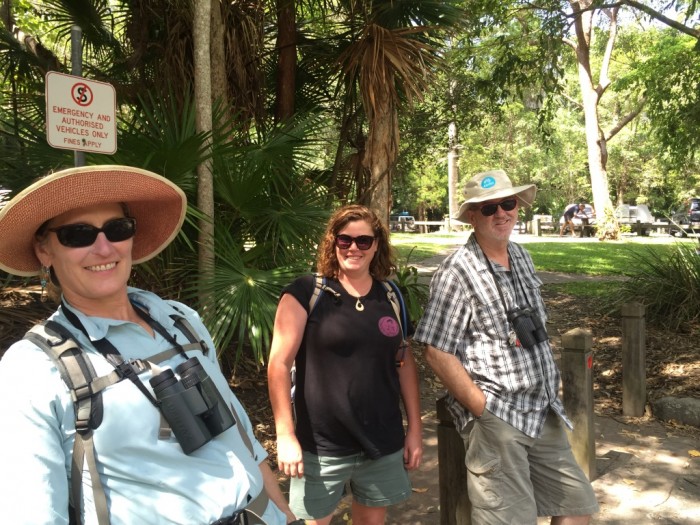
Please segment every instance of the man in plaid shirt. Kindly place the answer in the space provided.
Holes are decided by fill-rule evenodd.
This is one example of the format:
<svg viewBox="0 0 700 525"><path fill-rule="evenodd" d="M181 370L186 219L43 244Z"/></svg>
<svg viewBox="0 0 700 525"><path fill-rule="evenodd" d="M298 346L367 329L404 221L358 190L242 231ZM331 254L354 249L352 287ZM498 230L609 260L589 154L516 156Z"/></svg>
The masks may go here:
<svg viewBox="0 0 700 525"><path fill-rule="evenodd" d="M432 279L429 302L413 339L425 344L426 359L449 392L448 407L465 442L468 488L474 524L537 524L537 516L552 516L551 523L562 525L585 525L598 507L592 487L573 457L563 425L571 427L558 394L560 377L545 330L546 310L539 289L542 283L537 276L530 255L520 246L509 240L521 206L531 206L537 190L533 184L514 187L504 171L496 170L478 174L467 183L464 201L456 218L473 226L474 231L465 244L444 261Z"/></svg>

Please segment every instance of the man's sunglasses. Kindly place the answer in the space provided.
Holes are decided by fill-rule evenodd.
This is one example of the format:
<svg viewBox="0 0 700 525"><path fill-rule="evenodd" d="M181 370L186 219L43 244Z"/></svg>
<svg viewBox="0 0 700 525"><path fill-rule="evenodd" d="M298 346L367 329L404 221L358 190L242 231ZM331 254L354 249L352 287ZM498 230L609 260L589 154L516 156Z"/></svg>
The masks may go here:
<svg viewBox="0 0 700 525"><path fill-rule="evenodd" d="M69 224L55 228L51 228L47 231L55 232L59 241L63 246L77 248L91 246L96 240L99 233L102 231L110 242L119 242L127 240L133 237L136 231L134 218L124 217L111 220L107 222L100 228L87 224Z"/></svg>
<svg viewBox="0 0 700 525"><path fill-rule="evenodd" d="M491 216L495 214L499 206L505 211L511 211L516 207L517 203L517 198L510 198L497 203L491 203L480 207L480 211L483 216Z"/></svg>
<svg viewBox="0 0 700 525"><path fill-rule="evenodd" d="M364 251L370 249L375 239L376 238L370 235L362 235L355 237L343 234L341 234L336 236L335 240L335 244L338 248L343 249L349 249L354 241L359 250L363 250Z"/></svg>

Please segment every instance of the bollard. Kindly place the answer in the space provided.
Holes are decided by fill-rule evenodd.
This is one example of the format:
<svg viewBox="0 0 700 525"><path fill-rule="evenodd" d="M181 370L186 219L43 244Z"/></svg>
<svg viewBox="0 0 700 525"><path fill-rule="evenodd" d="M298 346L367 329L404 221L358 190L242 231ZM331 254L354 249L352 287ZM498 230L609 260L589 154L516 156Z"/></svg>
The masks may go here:
<svg viewBox="0 0 700 525"><path fill-rule="evenodd" d="M574 456L577 462L591 482L596 478L596 464L593 399L592 362L592 335L590 331L578 328L569 331L562 335L562 352L561 365L563 389L563 401L566 412L575 427L569 434L569 439Z"/></svg>
<svg viewBox="0 0 700 525"><path fill-rule="evenodd" d="M437 415L439 422L437 430L438 445L439 480L440 502L440 525L471 525L471 507L468 496L467 485L467 473L465 463L465 451L463 439L456 429L451 415L448 411L446 398L442 397L436 401Z"/></svg>
<svg viewBox="0 0 700 525"><path fill-rule="evenodd" d="M532 234L536 236L542 236L541 225L541 223L540 218L535 218L532 222Z"/></svg>
<svg viewBox="0 0 700 525"><path fill-rule="evenodd" d="M643 417L645 411L646 395L646 361L645 356L646 352L645 331L645 308L642 303L632 302L622 306L622 360L623 378L622 382L623 392L623 416Z"/></svg>

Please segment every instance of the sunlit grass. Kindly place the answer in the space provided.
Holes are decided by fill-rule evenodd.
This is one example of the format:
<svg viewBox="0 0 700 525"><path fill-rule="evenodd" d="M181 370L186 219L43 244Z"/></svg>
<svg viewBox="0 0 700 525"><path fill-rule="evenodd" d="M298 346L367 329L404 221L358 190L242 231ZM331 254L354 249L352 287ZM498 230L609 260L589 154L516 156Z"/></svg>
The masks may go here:
<svg viewBox="0 0 700 525"><path fill-rule="evenodd" d="M672 252L679 241L672 238L664 239L631 238L616 242L579 242L568 239L561 241L550 239L540 241L532 237L519 239L514 235L515 242L522 242L531 255L537 270L590 275L627 275L634 269L640 253L646 253L650 250L654 251L661 259ZM390 239L404 261L411 249L410 262L414 263L442 253L448 253L463 243L467 234L463 232L453 233L436 232L428 234L404 233L393 233ZM691 239L683 242L693 242Z"/></svg>
<svg viewBox="0 0 700 525"><path fill-rule="evenodd" d="M594 275L621 275L628 274L635 264L635 256L645 250L653 249L661 258L673 250L673 245L645 245L637 243L617 243L599 242L595 243L547 242L543 243L531 242L526 247L532 257L537 270Z"/></svg>
<svg viewBox="0 0 700 525"><path fill-rule="evenodd" d="M548 284L547 289L567 295L572 295L578 297L605 298L618 292L622 283L613 281L584 281L574 281L572 282L553 284Z"/></svg>

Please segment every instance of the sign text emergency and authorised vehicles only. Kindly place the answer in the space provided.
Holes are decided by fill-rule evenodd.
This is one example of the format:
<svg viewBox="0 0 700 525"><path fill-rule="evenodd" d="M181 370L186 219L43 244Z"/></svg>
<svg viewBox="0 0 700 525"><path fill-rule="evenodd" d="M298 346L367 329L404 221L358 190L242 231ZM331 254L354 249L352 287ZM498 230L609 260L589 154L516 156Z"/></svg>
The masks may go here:
<svg viewBox="0 0 700 525"><path fill-rule="evenodd" d="M106 83L51 71L46 74L45 85L47 125L47 140L51 147L89 152L111 154L116 153L116 93L113 86Z"/></svg>

